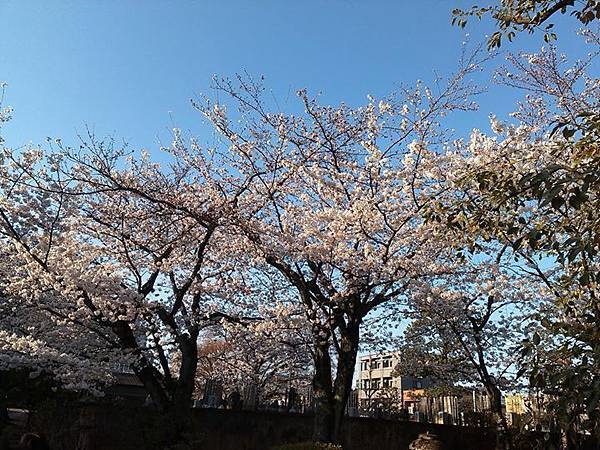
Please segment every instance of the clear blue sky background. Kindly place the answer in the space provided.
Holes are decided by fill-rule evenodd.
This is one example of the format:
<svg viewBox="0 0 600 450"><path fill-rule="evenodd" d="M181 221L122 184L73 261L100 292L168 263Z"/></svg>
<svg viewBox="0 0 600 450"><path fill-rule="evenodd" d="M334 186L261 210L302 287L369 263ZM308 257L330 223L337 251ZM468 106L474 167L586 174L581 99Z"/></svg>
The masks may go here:
<svg viewBox="0 0 600 450"><path fill-rule="evenodd" d="M444 74L454 70L465 32L449 24L452 8L471 5L470 1L440 0L330 0L110 1L0 1L0 80L8 83L5 104L14 107L14 119L2 130L9 146L18 146L27 143L42 143L46 136L59 137L70 143L88 125L99 135L111 134L126 140L134 147L157 148L159 140L168 140L168 130L176 125L195 134L207 133L199 115L190 107L189 99L201 92L209 92L212 74L231 75L245 70L254 75L263 74L283 108L294 100L293 91L304 86L313 92L321 91L325 102L364 103L367 94L384 95L401 83L412 83L416 78L430 79L434 69ZM454 120L457 128L467 130L477 126L486 126L488 114L493 111L503 113L512 109L517 93L494 88L481 99L482 112ZM566 26L558 27L560 48L572 54L582 43L570 32L577 27L573 20L565 20ZM521 37L503 49L515 51L542 46L542 35ZM473 23L468 28L472 41L483 40L484 34L492 32L492 23Z"/></svg>

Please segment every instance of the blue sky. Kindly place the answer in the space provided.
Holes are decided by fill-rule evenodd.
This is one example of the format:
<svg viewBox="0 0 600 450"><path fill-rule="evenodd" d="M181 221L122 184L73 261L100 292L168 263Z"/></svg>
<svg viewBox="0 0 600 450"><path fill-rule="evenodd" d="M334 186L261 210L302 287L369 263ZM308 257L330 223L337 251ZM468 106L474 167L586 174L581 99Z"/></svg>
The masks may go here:
<svg viewBox="0 0 600 450"><path fill-rule="evenodd" d="M450 12L454 7L471 5L470 1L440 0L405 1L359 0L322 0L120 1L4 1L0 2L2 33L0 41L0 80L8 83L5 104L14 107L14 118L2 131L9 145L18 146L29 142L40 143L48 136L70 142L88 126L100 135L110 134L127 141L134 147L157 148L159 140L168 140L168 130L176 126L195 134L208 133L199 116L191 107L189 99L202 92L209 92L212 74L231 76L242 71L263 76L284 110L294 99L295 90L304 86L312 92L323 92L323 102L337 103L343 100L351 104L364 103L367 94L384 95L402 83L412 83L416 78L430 79L434 69L443 74L451 72L455 67L465 32L450 25ZM463 130L486 125L489 112L504 113L512 108L516 93L495 87L480 100L482 112L457 119L454 125ZM559 46L568 53L574 52L581 43L570 32L576 25L569 19L559 30ZM517 50L542 46L542 35L521 37L504 49ZM492 32L492 23L472 23L468 28L472 41L484 40L483 34Z"/></svg>

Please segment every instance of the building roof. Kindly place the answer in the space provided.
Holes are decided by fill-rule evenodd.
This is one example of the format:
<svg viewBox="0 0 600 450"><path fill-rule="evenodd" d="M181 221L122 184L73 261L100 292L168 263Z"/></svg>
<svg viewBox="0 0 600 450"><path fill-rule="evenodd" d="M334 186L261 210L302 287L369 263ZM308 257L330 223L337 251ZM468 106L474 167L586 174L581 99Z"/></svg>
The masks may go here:
<svg viewBox="0 0 600 450"><path fill-rule="evenodd" d="M114 373L113 375L116 381L114 384L116 385L131 386L140 386L140 387L144 386L142 382L136 374L130 373Z"/></svg>
<svg viewBox="0 0 600 450"><path fill-rule="evenodd" d="M386 352L372 353L361 356L359 357L360 361L367 360L375 358L392 357L399 357L401 352L397 351L388 351Z"/></svg>

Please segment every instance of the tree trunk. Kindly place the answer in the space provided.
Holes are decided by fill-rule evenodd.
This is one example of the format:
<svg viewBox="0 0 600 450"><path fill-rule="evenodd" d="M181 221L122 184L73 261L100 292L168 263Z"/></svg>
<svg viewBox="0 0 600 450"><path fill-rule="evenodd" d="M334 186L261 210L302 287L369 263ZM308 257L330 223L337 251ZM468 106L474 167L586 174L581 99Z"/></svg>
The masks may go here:
<svg viewBox="0 0 600 450"><path fill-rule="evenodd" d="M181 364L178 377L173 395L173 399L174 407L184 412L190 408L195 385L195 379L198 362L198 352L196 342L196 336L189 338L183 338L179 346L181 354Z"/></svg>
<svg viewBox="0 0 600 450"><path fill-rule="evenodd" d="M166 392L164 387L157 376L156 369L148 365L146 365L140 368L135 368L134 371L143 384L146 391L160 412L161 411L165 411L169 408L170 400Z"/></svg>
<svg viewBox="0 0 600 450"><path fill-rule="evenodd" d="M326 341L321 341L317 339L314 349L314 357L315 372L313 378L314 414L313 442L332 442L333 422L333 403L331 371L331 360L329 352L329 343Z"/></svg>
<svg viewBox="0 0 600 450"><path fill-rule="evenodd" d="M335 382L334 387L334 419L332 437L334 443L342 443L343 435L343 427L348 399L351 391L358 350L359 338L359 324L354 325L350 325L340 334L340 351L338 355L338 362Z"/></svg>
<svg viewBox="0 0 600 450"><path fill-rule="evenodd" d="M168 409L170 401L163 382L162 375L147 359L142 353L129 323L125 321L120 320L111 324L111 328L118 338L122 348L133 352L138 355L140 359L140 363L134 366L134 371L143 384L147 392L150 396L159 410L164 411Z"/></svg>
<svg viewBox="0 0 600 450"><path fill-rule="evenodd" d="M491 402L490 402L492 411L500 427L501 432L500 435L500 448L505 449L512 449L512 442L506 417L502 409L501 394L500 390L493 382L489 381L485 386L487 392L490 397Z"/></svg>
<svg viewBox="0 0 600 450"><path fill-rule="evenodd" d="M565 446L566 450L575 450L580 448L580 444L579 440L580 436L578 436L577 429L578 410L572 410L568 417L568 420L565 426Z"/></svg>

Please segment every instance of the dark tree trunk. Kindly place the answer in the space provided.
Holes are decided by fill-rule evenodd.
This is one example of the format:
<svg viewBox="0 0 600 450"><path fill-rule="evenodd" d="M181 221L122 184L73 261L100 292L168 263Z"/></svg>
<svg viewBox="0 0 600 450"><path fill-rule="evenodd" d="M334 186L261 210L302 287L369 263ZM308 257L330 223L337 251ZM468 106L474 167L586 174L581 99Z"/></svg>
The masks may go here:
<svg viewBox="0 0 600 450"><path fill-rule="evenodd" d="M140 355L140 364L133 369L135 373L141 381L159 411L164 412L175 410L187 414L187 409L191 407L191 401L194 389L194 384L198 361L197 350L197 344L198 330L191 329L189 337L181 336L178 341L181 354L181 365L178 380L171 380L170 375L167 375L167 382L164 375L151 364L141 353L136 339L129 323L122 321L117 321L112 326L113 330L117 335L123 348L132 350Z"/></svg>
<svg viewBox="0 0 600 450"><path fill-rule="evenodd" d="M566 450L575 450L579 448L581 443L580 441L582 436L579 435L577 431L577 423L579 414L584 412L582 411L572 410L568 417L568 421L565 425L565 444ZM589 436L593 439L593 435Z"/></svg>
<svg viewBox="0 0 600 450"><path fill-rule="evenodd" d="M198 362L198 352L196 342L196 335L189 338L182 338L179 346L181 354L181 363L178 380L175 384L175 389L173 395L173 399L174 407L179 410L184 411L190 408L195 384L195 379Z"/></svg>
<svg viewBox="0 0 600 450"><path fill-rule="evenodd" d="M505 449L512 449L512 441L506 417L502 409L501 394L500 389L490 380L485 385L486 390L490 398L491 408L500 428L500 434L499 438L500 448Z"/></svg>
<svg viewBox="0 0 600 450"><path fill-rule="evenodd" d="M165 411L169 408L170 402L169 396L167 394L164 385L160 380L158 370L147 364L140 368L135 368L134 371L143 384L146 391L160 412L161 411Z"/></svg>
<svg viewBox="0 0 600 450"><path fill-rule="evenodd" d="M349 309L330 311L326 320L322 321L315 311L320 306L328 306L332 305L328 287L322 291L319 282L322 271L322 265L308 260L308 265L315 276L308 281L297 265L295 270L289 265L271 256L266 256L266 262L282 273L296 288L305 306L307 318L312 325L314 371L313 383L314 405L314 418L313 441L332 443L340 441L342 437L342 427L347 403L351 389L358 348L359 330L363 318L378 302L372 302L369 306L362 305L360 295L354 294L346 298L345 304ZM335 383L332 379L332 368L330 352L331 340L339 330L339 339L337 352L338 362ZM380 297L377 301L382 301L385 297Z"/></svg>
<svg viewBox="0 0 600 450"><path fill-rule="evenodd" d="M478 364L477 369L485 389L490 398L490 403L492 412L499 428L499 440L498 444L501 449L512 449L512 439L506 418L502 406L502 397L501 392L494 377L488 373L484 349L482 342L480 333L482 325L478 325L474 335L476 346L476 352Z"/></svg>
<svg viewBox="0 0 600 450"><path fill-rule="evenodd" d="M359 324L352 324L342 331L340 338L340 350L338 356L338 363L336 377L334 387L334 419L332 437L332 441L336 443L342 443L343 435L343 428L347 404L351 391L358 350L359 340Z"/></svg>
<svg viewBox="0 0 600 450"><path fill-rule="evenodd" d="M313 378L314 414L313 442L332 442L333 420L334 422L333 409L333 397L331 363L331 358L329 352L329 342L325 341L316 340L313 357L315 366L315 370Z"/></svg>
<svg viewBox="0 0 600 450"><path fill-rule="evenodd" d="M170 400L165 388L163 376L156 368L152 366L142 354L134 334L129 323L125 321L117 321L111 324L111 328L118 338L122 348L132 351L140 357L140 363L134 367L134 371L143 384L146 390L159 410L164 411L168 409L170 404Z"/></svg>

